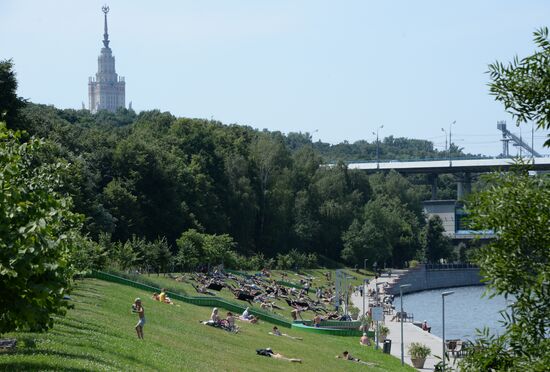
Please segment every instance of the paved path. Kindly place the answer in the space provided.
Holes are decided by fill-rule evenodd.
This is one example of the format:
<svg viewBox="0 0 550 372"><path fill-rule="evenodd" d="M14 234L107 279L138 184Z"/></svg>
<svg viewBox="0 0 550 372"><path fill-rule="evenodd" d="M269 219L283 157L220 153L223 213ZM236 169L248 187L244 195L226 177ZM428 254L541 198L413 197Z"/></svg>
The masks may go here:
<svg viewBox="0 0 550 372"><path fill-rule="evenodd" d="M426 345L431 349L432 353L426 360L424 367L421 371L425 371L434 370L434 366L441 360L434 357L437 356L441 359L442 351L442 339L430 333L424 331L420 328L409 322L403 322L404 351L404 362L412 366L412 362L408 353L408 346L413 342L419 342ZM394 315L385 315L385 325L390 329L388 339L392 339L391 354L399 359L401 358L401 339L400 322L396 322L389 321ZM390 277L382 277L377 279L377 281L371 280L368 287L375 290L376 284L395 280L396 276ZM362 315L363 300L361 296L354 294L352 297L353 305L360 309ZM394 302L395 307L399 308L399 300L397 297ZM451 363L454 361L451 358Z"/></svg>

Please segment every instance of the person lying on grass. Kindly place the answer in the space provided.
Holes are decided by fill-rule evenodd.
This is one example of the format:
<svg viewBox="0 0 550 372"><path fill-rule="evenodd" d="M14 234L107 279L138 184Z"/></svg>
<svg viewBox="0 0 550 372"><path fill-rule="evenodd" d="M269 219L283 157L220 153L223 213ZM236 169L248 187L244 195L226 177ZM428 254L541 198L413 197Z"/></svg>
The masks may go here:
<svg viewBox="0 0 550 372"><path fill-rule="evenodd" d="M263 349L257 349L256 351L258 355L264 356L287 361L291 362L302 363L301 359L294 358L290 358L286 357L279 353L276 353L271 350L271 348L267 348Z"/></svg>
<svg viewBox="0 0 550 372"><path fill-rule="evenodd" d="M375 366L376 365L375 363L371 363L364 361L363 361L350 355L348 351L345 351L341 354L343 355L337 355L336 358L340 358L346 360L351 361L362 364L371 366Z"/></svg>
<svg viewBox="0 0 550 372"><path fill-rule="evenodd" d="M257 318L249 312L250 308L248 307L247 307L240 317L239 319L245 321L249 322L253 324L257 323L258 322L258 318Z"/></svg>
<svg viewBox="0 0 550 372"><path fill-rule="evenodd" d="M284 333L281 333L277 326L274 326L272 332L269 332L270 335L279 336L283 336L296 340L303 340L303 338L299 337L294 337Z"/></svg>

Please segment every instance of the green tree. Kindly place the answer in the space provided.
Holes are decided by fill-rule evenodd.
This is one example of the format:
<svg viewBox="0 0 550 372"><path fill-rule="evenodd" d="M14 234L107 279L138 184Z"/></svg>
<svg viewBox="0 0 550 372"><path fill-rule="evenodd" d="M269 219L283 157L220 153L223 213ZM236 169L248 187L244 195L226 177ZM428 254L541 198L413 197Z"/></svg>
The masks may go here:
<svg viewBox="0 0 550 372"><path fill-rule="evenodd" d="M66 164L41 161L44 142L33 137L23 142L23 134L6 129L5 124L0 123L0 281L1 288L0 305L0 333L29 328L35 330L43 330L53 326L52 314L63 314L67 304L62 298L68 292L74 270L72 258L76 243L80 241L79 231L82 219L71 211L71 198L59 192L64 176L68 169Z"/></svg>
<svg viewBox="0 0 550 372"><path fill-rule="evenodd" d="M550 129L550 41L548 37L548 28L544 27L534 32L534 41L539 50L521 60L516 56L512 62L506 65L498 61L489 65L489 73L492 81L489 85L491 94L495 96L495 100L502 102L506 110L514 116L518 124L534 121L540 129ZM550 133L548 136L545 146L550 146Z"/></svg>
<svg viewBox="0 0 550 372"><path fill-rule="evenodd" d="M201 263L201 259L204 255L203 245L204 247L204 235L194 229L190 229L182 233L182 234L176 243L178 248L178 252L176 256L176 263L184 270L192 270L196 268L199 263Z"/></svg>
<svg viewBox="0 0 550 372"><path fill-rule="evenodd" d="M152 245L156 247L155 249L157 253L156 268L157 266L157 274L161 272L165 274L170 270L173 262L172 255L169 245L165 237L161 237L163 238L158 238L154 241Z"/></svg>
<svg viewBox="0 0 550 372"><path fill-rule="evenodd" d="M441 219L437 214L429 218L422 234L422 244L425 257L424 257L428 262L437 263L441 259L449 259L452 255L452 247L451 240L444 235L445 230Z"/></svg>
<svg viewBox="0 0 550 372"><path fill-rule="evenodd" d="M502 365L503 360L512 359L512 366L507 370L514 371L524 370L537 371L547 370L550 360L550 341L548 334L550 327L550 249L550 180L548 176L529 176L526 168L521 168L509 173L493 174L488 177L491 187L477 194L473 194L468 206L470 213L473 230L493 230L497 237L490 243L479 250L476 260L491 292L513 299L514 303L509 306L508 313L504 320L505 328L504 341L507 346L502 353L493 354L494 348L490 347L477 349L463 363L464 370L471 370L482 360L487 362L485 369Z"/></svg>
<svg viewBox="0 0 550 372"><path fill-rule="evenodd" d="M17 96L16 92L17 90L17 80L15 76L15 72L13 70L13 64L12 60L2 60L0 63L0 120L5 121L10 128L15 128L18 114L20 109L24 106L25 102Z"/></svg>

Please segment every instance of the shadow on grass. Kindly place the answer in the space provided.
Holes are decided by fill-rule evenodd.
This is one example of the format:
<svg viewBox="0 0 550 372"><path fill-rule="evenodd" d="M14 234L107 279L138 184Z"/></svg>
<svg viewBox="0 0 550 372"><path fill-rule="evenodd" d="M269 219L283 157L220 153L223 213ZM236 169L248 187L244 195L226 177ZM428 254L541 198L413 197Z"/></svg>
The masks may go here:
<svg viewBox="0 0 550 372"><path fill-rule="evenodd" d="M93 363L103 365L107 367L115 367L112 363L107 360L90 355L83 355L79 354L48 350L26 349L18 349L4 353L5 356L9 355L14 356L42 356L63 358L75 360L84 360ZM4 361L0 358L0 369L11 370L45 370L47 365L42 362L20 361ZM57 370L61 369L64 370L84 371L89 369L84 369L68 367L66 368L58 366L52 367L52 369ZM24 368L27 364L32 365L34 368Z"/></svg>
<svg viewBox="0 0 550 372"><path fill-rule="evenodd" d="M87 372L90 370L84 368L64 367L48 364L41 362L18 362L14 361L5 363L0 360L0 371L40 371L49 370L75 372Z"/></svg>

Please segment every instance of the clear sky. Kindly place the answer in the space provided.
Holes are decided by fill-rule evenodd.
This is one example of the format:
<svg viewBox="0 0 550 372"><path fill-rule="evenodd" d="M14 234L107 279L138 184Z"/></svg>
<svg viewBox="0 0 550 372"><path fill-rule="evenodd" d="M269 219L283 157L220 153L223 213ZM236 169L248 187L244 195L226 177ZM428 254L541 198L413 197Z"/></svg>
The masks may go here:
<svg viewBox="0 0 550 372"><path fill-rule="evenodd" d="M535 51L531 33L540 26L550 26L550 0L377 1L223 0L164 1L110 0L109 31L117 72L126 78L126 99L133 102L134 110L160 109L181 116L207 118L285 132L298 131L314 133L313 139L333 143L363 139L373 141L372 132L381 124L380 137L391 135L432 140L440 150L445 146L445 135L441 129L456 120L452 141L469 152L497 155L501 149L496 122L503 119L519 134L501 105L488 95L487 64L496 60L509 61L516 53L521 57ZM13 58L19 81L19 95L36 102L51 104L61 108L80 108L82 102L88 103L87 90L88 77L95 74L103 31L102 1L0 0L0 59ZM550 153L541 147L545 133L538 131L535 135L535 147L539 152ZM531 125L525 125L521 132L530 139Z"/></svg>

